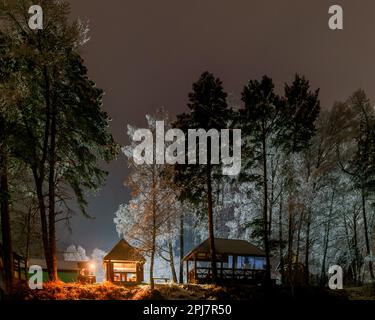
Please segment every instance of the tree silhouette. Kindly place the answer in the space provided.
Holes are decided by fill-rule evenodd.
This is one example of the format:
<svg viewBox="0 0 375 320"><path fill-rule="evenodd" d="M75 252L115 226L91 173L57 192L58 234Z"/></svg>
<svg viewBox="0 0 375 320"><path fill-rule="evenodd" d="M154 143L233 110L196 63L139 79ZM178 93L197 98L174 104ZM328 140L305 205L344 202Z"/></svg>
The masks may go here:
<svg viewBox="0 0 375 320"><path fill-rule="evenodd" d="M178 115L174 127L178 128L184 131L187 138L188 129L204 129L207 131L211 129L215 129L219 130L227 128L230 122L232 115L232 111L228 106L226 101L227 95L224 91L221 80L214 77L214 75L208 72L204 72L196 83L193 84L193 90L189 95L189 101L188 106L191 112ZM182 188L182 198L196 204L203 205L207 210L208 229L213 282L217 282L217 275L216 254L214 238L213 205L213 198L212 183L214 179L223 179L217 171L220 166L211 163L211 138L209 137L207 143L207 164L183 164L176 165L176 180ZM199 145L196 141L196 148L199 149ZM201 196L205 194L206 200Z"/></svg>
<svg viewBox="0 0 375 320"><path fill-rule="evenodd" d="M14 104L21 124L17 129L17 135L11 148L14 155L29 167L33 177L37 196L41 223L43 247L49 276L51 280L57 280L56 239L56 217L64 211L70 212L70 208L63 208L67 203L60 193L73 191L82 212L87 215L86 208L85 191L95 190L103 183L106 173L97 166L100 160L110 161L117 153L117 147L108 131L108 115L101 109L103 92L87 77L87 70L78 52L78 47L85 39L85 31L80 23L68 21L69 5L64 1L50 1L43 6L45 17L45 29L34 32L27 28L27 11L23 11L27 3L23 1L17 5L10 1L1 2L4 17L3 22L6 27L4 33L12 39L8 43L8 55L3 58L14 60L15 70L11 83L18 88Z"/></svg>
<svg viewBox="0 0 375 320"><path fill-rule="evenodd" d="M269 150L272 145L279 146L287 152L298 152L308 147L308 143L315 132L315 128L314 123L319 114L320 108L318 98L318 91L311 93L308 81L296 75L294 82L290 86L285 84L285 97L281 98L274 91L274 85L271 78L264 76L261 81L255 80L250 80L245 87L242 94L243 108L239 110L239 120L246 140L245 150L251 150L251 152L245 152L248 158L246 162L248 167L259 165L262 171L262 176L256 178L262 182L263 196L263 200L262 217L261 222L264 248L266 255L266 281L269 285L271 279L270 258L270 253L268 205L268 166Z"/></svg>

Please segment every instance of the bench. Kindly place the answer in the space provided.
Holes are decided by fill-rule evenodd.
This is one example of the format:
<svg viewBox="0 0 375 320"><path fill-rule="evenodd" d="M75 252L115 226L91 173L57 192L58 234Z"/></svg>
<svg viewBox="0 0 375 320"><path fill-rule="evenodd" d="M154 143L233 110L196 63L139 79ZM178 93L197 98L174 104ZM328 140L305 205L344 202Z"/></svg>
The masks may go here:
<svg viewBox="0 0 375 320"><path fill-rule="evenodd" d="M171 280L169 278L159 277L155 277L153 278L154 282L163 281L165 282L163 283L167 283Z"/></svg>

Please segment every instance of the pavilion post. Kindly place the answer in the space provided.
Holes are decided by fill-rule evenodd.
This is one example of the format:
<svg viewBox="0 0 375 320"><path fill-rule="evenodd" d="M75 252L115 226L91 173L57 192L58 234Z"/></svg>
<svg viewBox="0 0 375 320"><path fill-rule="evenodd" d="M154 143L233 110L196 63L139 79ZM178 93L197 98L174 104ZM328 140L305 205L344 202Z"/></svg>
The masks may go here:
<svg viewBox="0 0 375 320"><path fill-rule="evenodd" d="M18 270L19 280L23 279L22 278L21 267L21 260L19 256L18 258Z"/></svg>
<svg viewBox="0 0 375 320"><path fill-rule="evenodd" d="M186 260L186 265L187 279L187 283L190 283L189 274L189 262L190 261Z"/></svg>
<svg viewBox="0 0 375 320"><path fill-rule="evenodd" d="M237 256L233 255L232 258L233 256L232 263L232 277L234 280L235 276L235 268L236 264Z"/></svg>
<svg viewBox="0 0 375 320"><path fill-rule="evenodd" d="M194 256L194 277L196 281L197 279L197 263L196 256Z"/></svg>
<svg viewBox="0 0 375 320"><path fill-rule="evenodd" d="M27 282L28 278L28 269L27 271L28 267L28 261L25 257L24 262L24 273L25 279Z"/></svg>

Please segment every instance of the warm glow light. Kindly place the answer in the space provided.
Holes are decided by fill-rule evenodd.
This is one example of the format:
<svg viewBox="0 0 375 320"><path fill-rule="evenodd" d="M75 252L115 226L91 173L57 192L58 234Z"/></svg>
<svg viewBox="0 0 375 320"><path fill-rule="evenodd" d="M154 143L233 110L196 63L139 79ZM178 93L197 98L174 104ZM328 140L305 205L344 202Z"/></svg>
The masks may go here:
<svg viewBox="0 0 375 320"><path fill-rule="evenodd" d="M89 266L90 270L94 270L95 269L95 265L92 263L90 263Z"/></svg>

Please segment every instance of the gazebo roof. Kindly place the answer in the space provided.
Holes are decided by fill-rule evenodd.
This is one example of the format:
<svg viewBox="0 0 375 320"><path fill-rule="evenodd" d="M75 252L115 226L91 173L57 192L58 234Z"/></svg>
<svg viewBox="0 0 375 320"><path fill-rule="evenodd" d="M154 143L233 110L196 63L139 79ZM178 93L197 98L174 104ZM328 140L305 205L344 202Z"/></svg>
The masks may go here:
<svg viewBox="0 0 375 320"><path fill-rule="evenodd" d="M145 261L145 259L138 249L133 247L127 242L123 239L121 239L113 248L104 258L103 260L105 261L112 260L133 261Z"/></svg>
<svg viewBox="0 0 375 320"><path fill-rule="evenodd" d="M58 260L57 263L57 270L60 271L71 271L71 272L80 270L79 269L79 262L77 261L70 261ZM45 259L37 258L30 258L29 261L29 265L37 265L41 267L45 270L47 267Z"/></svg>
<svg viewBox="0 0 375 320"><path fill-rule="evenodd" d="M265 256L265 252L249 242L245 240L227 239L219 238L215 238L215 249L217 254L225 255L244 256L257 256L261 257ZM185 261L192 260L196 254L200 253L209 254L210 252L210 248L209 239L207 239L188 253L183 259Z"/></svg>

